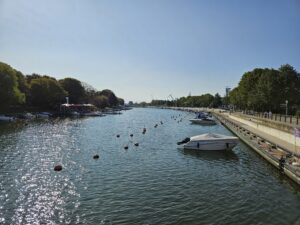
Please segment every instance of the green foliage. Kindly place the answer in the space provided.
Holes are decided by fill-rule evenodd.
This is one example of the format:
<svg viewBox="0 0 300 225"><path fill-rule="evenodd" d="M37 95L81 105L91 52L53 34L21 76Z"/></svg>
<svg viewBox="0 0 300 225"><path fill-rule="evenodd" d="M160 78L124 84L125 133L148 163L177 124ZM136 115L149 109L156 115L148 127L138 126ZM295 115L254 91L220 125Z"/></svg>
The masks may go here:
<svg viewBox="0 0 300 225"><path fill-rule="evenodd" d="M256 68L252 71L247 72L243 75L239 84L236 88L231 91L229 95L229 99L230 103L241 109L250 109L258 111L265 111L282 112L282 108L280 108L280 104L283 104L287 99L291 108L296 108L295 106L300 104L299 93L300 95L300 75L292 66L288 65L282 65L278 70L265 68L265 69Z"/></svg>
<svg viewBox="0 0 300 225"><path fill-rule="evenodd" d="M36 106L44 108L57 108L59 104L63 103L65 100L66 95L67 97L67 92L63 89L59 82L48 77L42 77L31 80L30 85L30 91L29 95L30 97L30 101L33 106Z"/></svg>
<svg viewBox="0 0 300 225"><path fill-rule="evenodd" d="M216 93L212 102L212 106L213 108L217 108L221 106L222 104L222 100L221 96L217 93Z"/></svg>
<svg viewBox="0 0 300 225"><path fill-rule="evenodd" d="M9 108L9 106L17 104L23 104L25 101L25 97L24 93L21 92L18 87L18 80L17 73L13 68L6 64L0 62L0 109L1 111L5 110Z"/></svg>
<svg viewBox="0 0 300 225"><path fill-rule="evenodd" d="M118 98L118 105L124 105L125 103L124 99L120 98Z"/></svg>
<svg viewBox="0 0 300 225"><path fill-rule="evenodd" d="M44 75L43 76L34 73L30 75L24 76L21 72L14 69L8 65L0 62L0 111L5 111L12 106L23 104L24 107L33 106L42 109L57 109L61 103L65 103L65 97L69 96L70 103L91 103L101 108L112 107L119 105L124 105L124 101L122 98L118 98L111 90L106 89L100 92L91 86L73 78L65 78L58 81L53 77Z"/></svg>
<svg viewBox="0 0 300 225"><path fill-rule="evenodd" d="M103 90L99 92L96 93L96 95L101 96L106 96L108 99L109 106L117 106L119 102L117 97L116 96L111 90L106 89L104 90Z"/></svg>
<svg viewBox="0 0 300 225"><path fill-rule="evenodd" d="M80 81L73 78L65 78L61 80L59 80L59 82L64 89L65 90L68 92L69 102L72 103L80 103L80 102L85 95L85 91Z"/></svg>
<svg viewBox="0 0 300 225"><path fill-rule="evenodd" d="M216 106L216 107L220 106L222 102L221 98L219 94L218 95L217 93L215 97L210 94L203 94L205 95L196 96L192 96L182 97L178 99L172 101L168 100L152 100L150 104L150 105L157 106L168 106L187 107L211 107Z"/></svg>
<svg viewBox="0 0 300 225"><path fill-rule="evenodd" d="M101 108L105 108L109 106L109 101L107 96L99 95L98 96L94 96L93 100L92 101L92 102L96 107Z"/></svg>

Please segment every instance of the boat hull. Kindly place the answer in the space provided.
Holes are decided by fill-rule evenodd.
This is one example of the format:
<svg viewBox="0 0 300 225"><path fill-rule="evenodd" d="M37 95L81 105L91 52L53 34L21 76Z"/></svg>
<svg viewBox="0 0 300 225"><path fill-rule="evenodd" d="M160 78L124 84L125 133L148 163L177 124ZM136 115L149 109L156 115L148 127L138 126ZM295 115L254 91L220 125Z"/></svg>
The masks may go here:
<svg viewBox="0 0 300 225"><path fill-rule="evenodd" d="M197 119L190 119L189 121L194 124L205 125L214 125L217 123L213 120L209 120Z"/></svg>
<svg viewBox="0 0 300 225"><path fill-rule="evenodd" d="M193 141L189 142L182 147L185 149L206 151L219 151L230 150L236 146L238 142L238 139L234 139L230 140L226 140L202 141Z"/></svg>
<svg viewBox="0 0 300 225"><path fill-rule="evenodd" d="M16 120L12 117L4 116L0 116L0 122L10 122Z"/></svg>

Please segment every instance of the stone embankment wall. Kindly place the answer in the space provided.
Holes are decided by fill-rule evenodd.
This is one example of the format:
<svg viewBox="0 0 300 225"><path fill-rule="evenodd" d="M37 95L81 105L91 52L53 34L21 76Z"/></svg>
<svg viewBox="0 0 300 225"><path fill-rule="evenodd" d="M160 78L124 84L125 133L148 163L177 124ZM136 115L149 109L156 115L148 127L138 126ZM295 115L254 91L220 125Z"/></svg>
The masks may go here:
<svg viewBox="0 0 300 225"><path fill-rule="evenodd" d="M297 146L300 146L300 139L298 136L296 139L293 133L293 127L283 124L272 121L260 120L255 118L243 117L238 115L232 114L228 117L254 128L260 131L268 134L294 145L296 143Z"/></svg>

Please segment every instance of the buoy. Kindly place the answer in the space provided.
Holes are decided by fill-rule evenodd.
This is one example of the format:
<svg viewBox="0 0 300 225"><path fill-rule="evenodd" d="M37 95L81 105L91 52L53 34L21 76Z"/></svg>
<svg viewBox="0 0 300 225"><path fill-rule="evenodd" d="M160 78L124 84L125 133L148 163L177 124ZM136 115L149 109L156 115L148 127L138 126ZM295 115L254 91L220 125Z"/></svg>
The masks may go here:
<svg viewBox="0 0 300 225"><path fill-rule="evenodd" d="M54 171L61 171L62 169L62 165L57 165L54 167Z"/></svg>
<svg viewBox="0 0 300 225"><path fill-rule="evenodd" d="M136 143L133 145L138 146L139 146L139 143Z"/></svg>
<svg viewBox="0 0 300 225"><path fill-rule="evenodd" d="M117 138L121 137L119 136L121 135L116 135Z"/></svg>
<svg viewBox="0 0 300 225"><path fill-rule="evenodd" d="M128 148L128 146L125 146L124 149L127 150Z"/></svg>
<svg viewBox="0 0 300 225"><path fill-rule="evenodd" d="M130 134L130 137L133 137L133 134Z"/></svg>
<svg viewBox="0 0 300 225"><path fill-rule="evenodd" d="M93 159L99 159L99 155L97 154L93 156Z"/></svg>

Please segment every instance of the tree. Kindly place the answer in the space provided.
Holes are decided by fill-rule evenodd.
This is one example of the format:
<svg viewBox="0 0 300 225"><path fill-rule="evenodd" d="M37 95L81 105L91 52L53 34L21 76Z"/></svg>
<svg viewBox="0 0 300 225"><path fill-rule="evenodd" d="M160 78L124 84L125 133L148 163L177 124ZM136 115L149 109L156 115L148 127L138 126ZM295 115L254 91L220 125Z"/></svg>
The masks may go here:
<svg viewBox="0 0 300 225"><path fill-rule="evenodd" d="M25 102L25 97L24 93L21 92L18 87L18 81L17 77L16 72L13 68L8 65L4 63L0 62L0 110L5 110L9 108L12 104L21 104Z"/></svg>
<svg viewBox="0 0 300 225"><path fill-rule="evenodd" d="M232 89L229 94L229 100L230 104L235 105L233 106L240 107L242 104L242 99L239 91L239 87L235 87L237 88Z"/></svg>
<svg viewBox="0 0 300 225"><path fill-rule="evenodd" d="M65 78L61 80L59 80L59 82L64 89L64 90L68 92L68 95L70 103L78 103L82 100L85 95L85 91L80 81L73 78Z"/></svg>
<svg viewBox="0 0 300 225"><path fill-rule="evenodd" d="M116 106L118 103L118 99L114 93L110 90L109 89L105 89L105 90L100 91L102 92L97 92L96 95L102 95L107 97L108 99L109 106Z"/></svg>
<svg viewBox="0 0 300 225"><path fill-rule="evenodd" d="M211 104L212 104L212 107L216 108L221 106L222 104L222 100L221 96L217 93L216 93L213 100Z"/></svg>
<svg viewBox="0 0 300 225"><path fill-rule="evenodd" d="M238 107L242 109L251 109L259 111L268 111L279 112L283 110L279 106L284 103L287 99L290 107L291 105L294 112L300 104L300 98L298 97L300 93L300 76L298 72L290 65L286 64L281 66L278 70L265 68L266 69L257 68L244 74L239 82L238 87L234 89L233 93L230 93L229 98L231 103Z"/></svg>
<svg viewBox="0 0 300 225"><path fill-rule="evenodd" d="M124 105L125 103L124 99L120 98L118 98L118 105Z"/></svg>
<svg viewBox="0 0 300 225"><path fill-rule="evenodd" d="M288 64L284 65L282 65L279 69L280 77L280 81L282 89L282 93L281 94L284 100L288 100L289 101L289 105L297 104L298 106L300 103L299 95L300 93L300 76L294 68Z"/></svg>
<svg viewBox="0 0 300 225"><path fill-rule="evenodd" d="M31 105L47 109L52 109L57 108L59 104L65 101L65 97L67 96L67 92L62 88L58 81L52 79L47 77L40 77L42 78L38 78L31 80L30 87L30 95Z"/></svg>
<svg viewBox="0 0 300 225"><path fill-rule="evenodd" d="M106 96L100 95L102 96L96 96L94 97L92 102L96 107L101 108L105 108L109 106L108 98Z"/></svg>
<svg viewBox="0 0 300 225"><path fill-rule="evenodd" d="M16 74L18 85L19 90L26 95L25 96L25 98L28 94L29 88L29 86L25 77L22 73L22 72L16 70Z"/></svg>

